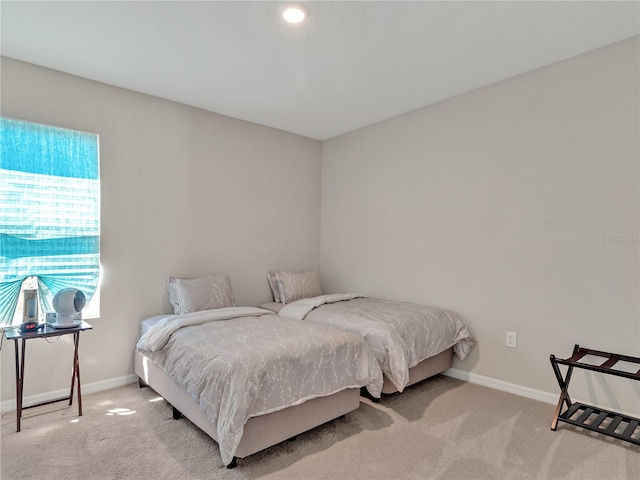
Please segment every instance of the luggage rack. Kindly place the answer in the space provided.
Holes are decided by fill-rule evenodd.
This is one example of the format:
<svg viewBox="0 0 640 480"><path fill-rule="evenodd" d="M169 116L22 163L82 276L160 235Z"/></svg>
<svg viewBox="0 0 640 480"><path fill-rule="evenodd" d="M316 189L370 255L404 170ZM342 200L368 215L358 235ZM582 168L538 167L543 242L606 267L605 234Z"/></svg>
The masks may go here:
<svg viewBox="0 0 640 480"><path fill-rule="evenodd" d="M566 359L557 359L554 355L550 356L551 364L561 390L560 396L551 426L552 430L556 431L559 420L564 422L635 444L640 446L640 419L578 402L572 402L569 396L568 389L574 367L640 381L640 358L588 349L575 345L572 356ZM634 372L613 368L620 361L637 364L639 369ZM603 363L598 366L580 361L587 355L601 357L605 359ZM558 365L568 366L567 375L563 378ZM562 413L563 404L568 408Z"/></svg>

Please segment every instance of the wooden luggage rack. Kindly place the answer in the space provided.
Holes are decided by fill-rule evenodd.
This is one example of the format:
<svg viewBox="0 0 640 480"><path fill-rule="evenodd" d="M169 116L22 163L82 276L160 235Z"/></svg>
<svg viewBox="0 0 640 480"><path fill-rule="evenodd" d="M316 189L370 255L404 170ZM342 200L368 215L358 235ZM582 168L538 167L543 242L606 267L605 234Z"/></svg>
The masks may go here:
<svg viewBox="0 0 640 480"><path fill-rule="evenodd" d="M640 446L640 419L577 402L573 403L569 396L568 389L574 367L636 380L640 380L640 358L587 349L575 345L572 357L565 359L557 359L554 355L550 356L551 364L561 390L560 396L550 428L555 431L559 421L564 422L635 444ZM639 368L635 373L613 368L618 361L622 361L636 364ZM603 363L599 365L594 365L579 361L588 355L605 358ZM568 365L567 375L563 378L558 365ZM562 413L563 404L568 408Z"/></svg>

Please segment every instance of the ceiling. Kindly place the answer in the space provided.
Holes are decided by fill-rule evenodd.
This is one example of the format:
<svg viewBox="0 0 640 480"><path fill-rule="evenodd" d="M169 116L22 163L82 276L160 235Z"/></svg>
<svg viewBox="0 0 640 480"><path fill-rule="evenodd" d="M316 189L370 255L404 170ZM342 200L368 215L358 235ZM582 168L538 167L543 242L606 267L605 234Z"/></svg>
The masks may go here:
<svg viewBox="0 0 640 480"><path fill-rule="evenodd" d="M195 2L185 1L101 2L97 1L43 2L1 0L1 55L84 77L317 139L323 140L639 34L640 2L579 1L559 2L427 2L304 2L312 10L309 18L301 25L287 25L277 15L283 2Z"/></svg>

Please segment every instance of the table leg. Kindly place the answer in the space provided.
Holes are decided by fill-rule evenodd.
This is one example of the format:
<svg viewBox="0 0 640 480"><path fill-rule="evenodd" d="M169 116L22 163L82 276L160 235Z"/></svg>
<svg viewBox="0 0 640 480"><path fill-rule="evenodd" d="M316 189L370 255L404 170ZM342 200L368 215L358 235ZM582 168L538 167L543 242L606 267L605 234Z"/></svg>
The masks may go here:
<svg viewBox="0 0 640 480"><path fill-rule="evenodd" d="M16 401L17 423L17 432L20 432L21 428L22 402L22 389L23 381L21 372L23 371L20 363L19 356L24 364L24 339L23 342L23 353L20 357L19 352L19 344L17 338L14 343L15 351L16 382Z"/></svg>
<svg viewBox="0 0 640 480"><path fill-rule="evenodd" d="M69 404L71 407L73 400L73 395L75 386L76 376L77 361L78 349L78 333L74 331L73 335L74 339L74 351L72 367L72 374L70 390L69 399Z"/></svg>
<svg viewBox="0 0 640 480"><path fill-rule="evenodd" d="M77 386L78 406L79 416L82 416L82 410L81 387L79 362L78 348L79 344L80 332L78 331L75 335L75 360L74 364L76 375L77 382Z"/></svg>

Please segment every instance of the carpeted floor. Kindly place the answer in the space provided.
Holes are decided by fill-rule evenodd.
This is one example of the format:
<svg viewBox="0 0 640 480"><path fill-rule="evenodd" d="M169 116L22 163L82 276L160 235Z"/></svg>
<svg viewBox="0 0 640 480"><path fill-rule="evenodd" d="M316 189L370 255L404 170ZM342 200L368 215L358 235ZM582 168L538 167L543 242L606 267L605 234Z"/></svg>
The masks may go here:
<svg viewBox="0 0 640 480"><path fill-rule="evenodd" d="M216 443L185 419L173 420L171 407L152 390L132 385L83 397L84 417L74 416L78 410L59 404L26 411L22 432L15 433L15 411L3 415L0 456L2 480L35 479L234 479L394 479L640 479L640 447L562 424L555 433L549 429L554 406L441 376L407 389L404 394L385 397L378 405L363 399L359 409L347 415L245 459L240 459L238 468L228 471L222 464Z"/></svg>

